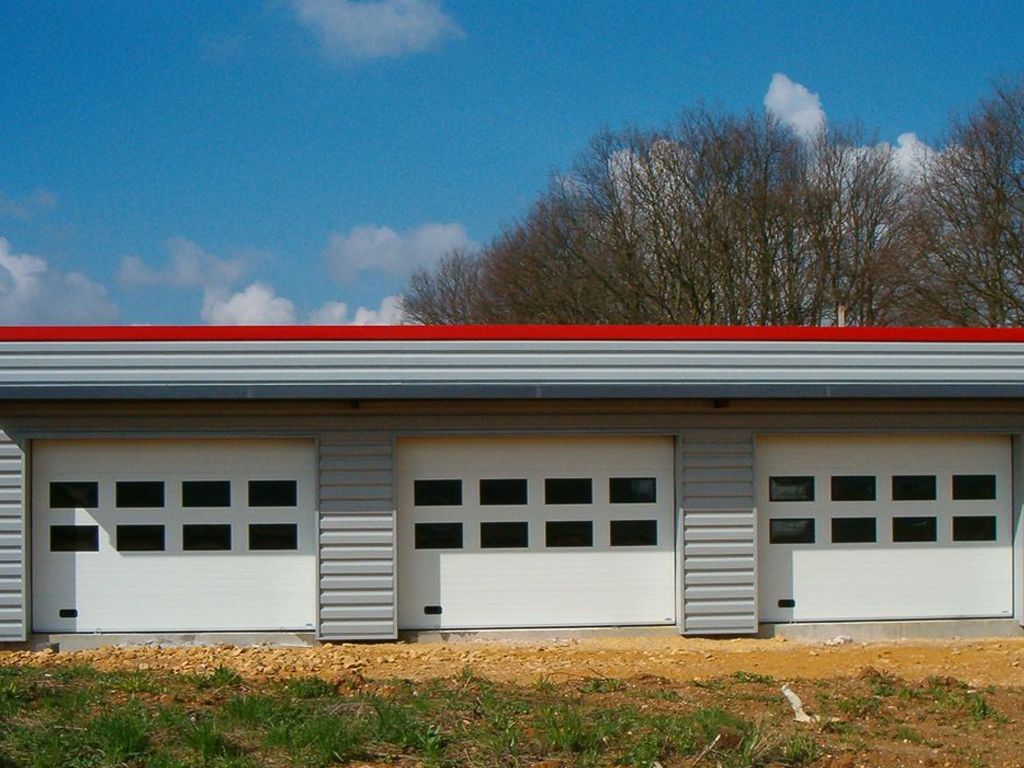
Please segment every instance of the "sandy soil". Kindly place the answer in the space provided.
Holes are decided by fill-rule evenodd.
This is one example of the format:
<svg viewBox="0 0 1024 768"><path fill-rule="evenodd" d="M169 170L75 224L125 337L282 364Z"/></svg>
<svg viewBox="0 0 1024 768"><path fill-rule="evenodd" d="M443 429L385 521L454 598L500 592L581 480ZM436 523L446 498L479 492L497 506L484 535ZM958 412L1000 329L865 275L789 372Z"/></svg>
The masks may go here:
<svg viewBox="0 0 1024 768"><path fill-rule="evenodd" d="M652 676L681 681L725 676L740 671L786 679L816 679L856 676L866 667L909 680L948 675L973 685L1024 686L1024 639L956 641L903 641L831 646L767 640L737 639L721 640L662 637L517 642L401 643L324 645L316 648L244 647L166 647L152 646L112 647L67 653L16 651L0 652L0 664L41 665L86 663L101 669L134 669L202 674L223 665L253 680L281 680L305 675L334 679L358 674L367 679L394 678L421 679L449 676L468 668L478 675L495 680L528 683L547 678L553 682L591 677L630 678Z"/></svg>

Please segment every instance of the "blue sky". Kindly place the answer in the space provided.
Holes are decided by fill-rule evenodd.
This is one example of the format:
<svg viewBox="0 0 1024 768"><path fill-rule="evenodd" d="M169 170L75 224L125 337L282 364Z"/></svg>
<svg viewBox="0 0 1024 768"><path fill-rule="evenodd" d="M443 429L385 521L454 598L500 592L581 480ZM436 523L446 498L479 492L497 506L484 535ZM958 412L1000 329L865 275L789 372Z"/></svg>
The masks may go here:
<svg viewBox="0 0 1024 768"><path fill-rule="evenodd" d="M475 247L523 212L554 171L566 168L589 138L604 127L660 126L697 101L731 110L763 109L772 79L775 108L786 120L826 113L831 124L857 120L892 144L908 132L930 146L940 144L949 113L968 110L998 76L1024 72L1024 2L894 3L455 0L176 2L1 1L0 15L0 323L382 322L397 319L389 297L401 292L409 271L452 247Z"/></svg>

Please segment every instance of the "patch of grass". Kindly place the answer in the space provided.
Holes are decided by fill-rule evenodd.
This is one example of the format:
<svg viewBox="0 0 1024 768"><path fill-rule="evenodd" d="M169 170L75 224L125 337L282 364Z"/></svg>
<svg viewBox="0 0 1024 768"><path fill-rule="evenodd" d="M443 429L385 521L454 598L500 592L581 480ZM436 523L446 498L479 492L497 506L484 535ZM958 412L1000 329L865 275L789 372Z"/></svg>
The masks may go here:
<svg viewBox="0 0 1024 768"><path fill-rule="evenodd" d="M837 709L844 715L850 717L864 717L877 714L881 708L881 702L879 698L872 696L865 696L843 696L833 699L832 702Z"/></svg>
<svg viewBox="0 0 1024 768"><path fill-rule="evenodd" d="M346 762L362 755L370 735L370 727L361 717L320 714L307 714L306 716L274 727L269 733L266 741L267 745L283 747L302 758L302 765L323 766L338 762Z"/></svg>
<svg viewBox="0 0 1024 768"><path fill-rule="evenodd" d="M755 673L750 673L743 671L738 671L733 675L733 679L742 683L752 683L768 685L775 685L777 681L772 676Z"/></svg>
<svg viewBox="0 0 1024 768"><path fill-rule="evenodd" d="M236 672L226 667L220 666L209 675L195 677L195 683L196 687L201 690L233 687L241 684L242 680L241 676Z"/></svg>
<svg viewBox="0 0 1024 768"><path fill-rule="evenodd" d="M219 730L215 722L210 718L202 718L185 729L182 735L183 742L200 756L206 765L220 759L241 756L241 749Z"/></svg>
<svg viewBox="0 0 1024 768"><path fill-rule="evenodd" d="M586 681L582 687L583 693L593 693L600 694L621 691L626 688L626 683L621 680L609 678L591 678Z"/></svg>
<svg viewBox="0 0 1024 768"><path fill-rule="evenodd" d="M379 739L405 749L415 751L427 759L435 761L444 755L448 742L439 725L425 722L414 714L413 710L409 707L378 700L373 701L373 708L375 716L373 723L375 732Z"/></svg>
<svg viewBox="0 0 1024 768"><path fill-rule="evenodd" d="M880 674L880 675L869 677L867 680L869 688L874 696L883 697L896 696L899 690L897 686L899 681L895 677L888 675Z"/></svg>
<svg viewBox="0 0 1024 768"><path fill-rule="evenodd" d="M148 719L138 707L132 707L119 711L102 713L88 723L87 730L87 739L103 756L105 765L116 765L142 757L150 751L151 742L149 733L150 729Z"/></svg>
<svg viewBox="0 0 1024 768"><path fill-rule="evenodd" d="M335 689L331 684L319 678L310 677L308 678L299 678L288 681L284 687L285 692L292 696L302 699L312 699L330 697L335 695Z"/></svg>
<svg viewBox="0 0 1024 768"><path fill-rule="evenodd" d="M894 735L898 739L906 741L911 743L920 744L925 742L924 737L910 727L905 725L900 725L896 727Z"/></svg>
<svg viewBox="0 0 1024 768"><path fill-rule="evenodd" d="M718 677L700 680L702 679L697 679L693 680L693 685L700 689L712 691L721 691L725 686L725 679Z"/></svg>
<svg viewBox="0 0 1024 768"><path fill-rule="evenodd" d="M951 684L948 680L930 678L926 694L941 709L967 715L976 721L994 719L1003 722L1007 719L992 708L984 694L968 688L962 683Z"/></svg>

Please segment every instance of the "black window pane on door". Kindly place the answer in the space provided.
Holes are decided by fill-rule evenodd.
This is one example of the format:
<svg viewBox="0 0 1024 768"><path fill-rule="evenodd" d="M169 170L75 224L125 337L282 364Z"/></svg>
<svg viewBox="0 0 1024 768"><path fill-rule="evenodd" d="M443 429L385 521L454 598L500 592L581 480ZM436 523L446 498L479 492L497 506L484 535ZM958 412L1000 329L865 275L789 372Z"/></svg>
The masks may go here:
<svg viewBox="0 0 1024 768"><path fill-rule="evenodd" d="M119 552L146 552L165 551L165 528L161 525L116 525L116 547Z"/></svg>
<svg viewBox="0 0 1024 768"><path fill-rule="evenodd" d="M414 480L414 506L458 506L462 504L462 481L457 479Z"/></svg>
<svg viewBox="0 0 1024 768"><path fill-rule="evenodd" d="M831 500L848 502L857 501L876 501L876 477L869 475L851 475L847 476L831 476Z"/></svg>
<svg viewBox="0 0 1024 768"><path fill-rule="evenodd" d="M769 521L769 543L774 544L807 544L815 542L815 520L811 518L774 518Z"/></svg>
<svg viewBox="0 0 1024 768"><path fill-rule="evenodd" d="M893 475L892 480L892 500L897 501L923 501L936 499L936 475Z"/></svg>
<svg viewBox="0 0 1024 768"><path fill-rule="evenodd" d="M657 546L657 521L652 519L647 520L611 520L610 525L610 546Z"/></svg>
<svg viewBox="0 0 1024 768"><path fill-rule="evenodd" d="M932 516L901 516L893 518L893 542L935 542L937 538L937 518Z"/></svg>
<svg viewBox="0 0 1024 768"><path fill-rule="evenodd" d="M117 481L115 488L116 507L121 508L162 508L164 504L164 483L160 481Z"/></svg>
<svg viewBox="0 0 1024 768"><path fill-rule="evenodd" d="M227 524L184 524L183 529L183 551L225 551L231 549L231 526Z"/></svg>
<svg viewBox="0 0 1024 768"><path fill-rule="evenodd" d="M994 500L996 496L996 476L991 474L972 474L968 475L953 475L952 498L956 500Z"/></svg>
<svg viewBox="0 0 1024 768"><path fill-rule="evenodd" d="M297 550L297 525L291 523L287 524L275 523L255 523L248 525L249 549L256 551L274 551Z"/></svg>
<svg viewBox="0 0 1024 768"><path fill-rule="evenodd" d="M463 527L461 523L451 522L440 522L438 523L416 523L414 531L415 535L415 549L461 549L463 545Z"/></svg>
<svg viewBox="0 0 1024 768"><path fill-rule="evenodd" d="M591 504L593 499L593 483L591 478L547 478L545 482L545 503L551 505Z"/></svg>
<svg viewBox="0 0 1024 768"><path fill-rule="evenodd" d="M609 479L609 497L610 503L617 504L640 503L656 503L656 479L652 477L615 477Z"/></svg>
<svg viewBox="0 0 1024 768"><path fill-rule="evenodd" d="M524 505L528 503L528 484L526 479L481 479L479 483L480 505Z"/></svg>
<svg viewBox="0 0 1024 768"><path fill-rule="evenodd" d="M545 526L545 546L550 547L593 547L593 521L548 521Z"/></svg>
<svg viewBox="0 0 1024 768"><path fill-rule="evenodd" d="M97 482L64 482L50 482L49 487L49 507L54 508L98 508L99 491Z"/></svg>
<svg viewBox="0 0 1024 768"><path fill-rule="evenodd" d="M953 516L953 541L995 541L997 537L997 529L996 516Z"/></svg>
<svg viewBox="0 0 1024 768"><path fill-rule="evenodd" d="M513 522L480 522L480 528L481 548L526 548L528 544L528 523L521 521Z"/></svg>
<svg viewBox="0 0 1024 768"><path fill-rule="evenodd" d="M211 480L193 481L182 481L182 503L185 508L222 508L231 506L231 481Z"/></svg>
<svg viewBox="0 0 1024 768"><path fill-rule="evenodd" d="M98 526L92 525L51 525L50 530L50 551L55 552L98 552Z"/></svg>
<svg viewBox="0 0 1024 768"><path fill-rule="evenodd" d="M852 517L848 518L836 517L831 520L832 543L872 543L877 541L876 519L872 517Z"/></svg>
<svg viewBox="0 0 1024 768"><path fill-rule="evenodd" d="M773 502L812 502L815 498L815 481L813 476L776 476L769 478L769 500Z"/></svg>
<svg viewBox="0 0 1024 768"><path fill-rule="evenodd" d="M251 480L248 484L248 502L250 507L295 507L297 503L297 482L293 480Z"/></svg>

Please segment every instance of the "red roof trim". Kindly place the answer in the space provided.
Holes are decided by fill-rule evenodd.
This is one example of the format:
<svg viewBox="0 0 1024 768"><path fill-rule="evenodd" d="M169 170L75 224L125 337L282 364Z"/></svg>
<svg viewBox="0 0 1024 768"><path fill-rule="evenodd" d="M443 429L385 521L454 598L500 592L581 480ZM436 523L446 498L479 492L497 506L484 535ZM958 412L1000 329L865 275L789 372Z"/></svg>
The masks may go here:
<svg viewBox="0 0 1024 768"><path fill-rule="evenodd" d="M37 326L0 327L0 342L151 341L312 341L317 340L362 341L473 340L485 341L544 340L715 341L854 341L877 342L1024 342L1024 328L930 328L890 327L880 328L693 326L656 325L500 325L410 326Z"/></svg>

